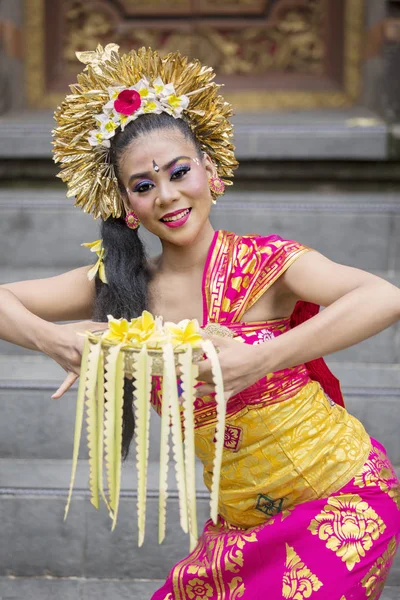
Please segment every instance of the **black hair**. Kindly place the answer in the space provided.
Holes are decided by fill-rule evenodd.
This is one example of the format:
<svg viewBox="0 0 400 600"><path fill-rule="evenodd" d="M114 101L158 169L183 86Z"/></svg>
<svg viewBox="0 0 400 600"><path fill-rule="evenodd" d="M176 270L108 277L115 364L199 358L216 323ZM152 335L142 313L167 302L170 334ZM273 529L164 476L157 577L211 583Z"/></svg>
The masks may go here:
<svg viewBox="0 0 400 600"><path fill-rule="evenodd" d="M123 217L117 218L110 217L101 224L101 234L104 250L104 264L108 283L104 284L96 277L96 294L93 317L95 321L106 322L109 314L116 318L130 319L139 316L148 306L148 289L151 275L144 246L138 234L138 229L132 230L127 226ZM125 152L130 144L139 137L163 129L179 131L185 138L193 143L199 156L203 153L198 141L188 124L181 119L177 119L166 113L142 115L127 125L123 131L119 131L111 141L110 160L114 167L122 194L125 187L121 183L119 168ZM131 441L133 437L135 425L132 404L132 381L125 378L124 387L122 450L123 460L127 458Z"/></svg>

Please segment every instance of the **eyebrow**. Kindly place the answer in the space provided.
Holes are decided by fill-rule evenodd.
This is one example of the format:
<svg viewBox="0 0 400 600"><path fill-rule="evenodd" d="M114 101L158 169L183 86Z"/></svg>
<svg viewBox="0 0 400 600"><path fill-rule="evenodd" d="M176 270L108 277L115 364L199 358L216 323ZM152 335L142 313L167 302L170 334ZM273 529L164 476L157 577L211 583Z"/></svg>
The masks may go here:
<svg viewBox="0 0 400 600"><path fill-rule="evenodd" d="M151 170L146 172L138 173L134 174L129 178L128 185L135 179L145 177L151 178L153 174L152 174ZM161 168L162 171L166 171L175 163L179 160L183 159L187 159L190 160L190 157L186 156L178 156L170 161L162 167Z"/></svg>

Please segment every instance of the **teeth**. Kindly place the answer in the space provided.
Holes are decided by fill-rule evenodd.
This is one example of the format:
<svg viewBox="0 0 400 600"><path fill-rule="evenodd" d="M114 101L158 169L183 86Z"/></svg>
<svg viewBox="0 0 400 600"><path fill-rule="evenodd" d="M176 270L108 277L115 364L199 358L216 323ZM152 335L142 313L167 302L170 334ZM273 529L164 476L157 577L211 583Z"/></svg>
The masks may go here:
<svg viewBox="0 0 400 600"><path fill-rule="evenodd" d="M189 211L189 209L187 209L172 217L167 218L163 218L162 221L167 222L176 221L184 217Z"/></svg>

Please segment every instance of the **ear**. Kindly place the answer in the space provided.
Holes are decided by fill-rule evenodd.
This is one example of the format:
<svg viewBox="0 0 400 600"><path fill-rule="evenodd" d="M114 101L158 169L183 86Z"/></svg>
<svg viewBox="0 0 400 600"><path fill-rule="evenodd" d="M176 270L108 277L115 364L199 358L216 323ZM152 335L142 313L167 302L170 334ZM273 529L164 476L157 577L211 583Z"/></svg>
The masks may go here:
<svg viewBox="0 0 400 600"><path fill-rule="evenodd" d="M119 190L123 205L124 209L126 214L132 210L132 207L131 209L129 199L126 189L119 185Z"/></svg>
<svg viewBox="0 0 400 600"><path fill-rule="evenodd" d="M203 152L203 157L202 162L205 169L209 178L217 175L217 170L214 163L213 162L209 155L205 152Z"/></svg>

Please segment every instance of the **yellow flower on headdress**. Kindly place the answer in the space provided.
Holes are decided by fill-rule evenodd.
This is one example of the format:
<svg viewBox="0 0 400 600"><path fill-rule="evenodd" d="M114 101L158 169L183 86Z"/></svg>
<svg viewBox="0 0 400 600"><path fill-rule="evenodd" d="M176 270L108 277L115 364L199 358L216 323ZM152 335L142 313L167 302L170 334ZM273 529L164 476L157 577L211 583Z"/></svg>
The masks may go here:
<svg viewBox="0 0 400 600"><path fill-rule="evenodd" d="M91 249L89 251L97 253L98 259L94 266L90 269L88 273L88 277L89 281L93 280L97 273L99 273L99 278L103 283L107 283L107 281L103 259L104 255L104 249L102 245L102 240L100 239L90 243L84 243L80 245Z"/></svg>
<svg viewBox="0 0 400 600"><path fill-rule="evenodd" d="M203 338L202 338L200 331L199 324L197 319L186 319L181 321L177 324L170 322L165 322L165 329L171 336L171 341L174 347L183 344L188 344L192 346L199 346Z"/></svg>

